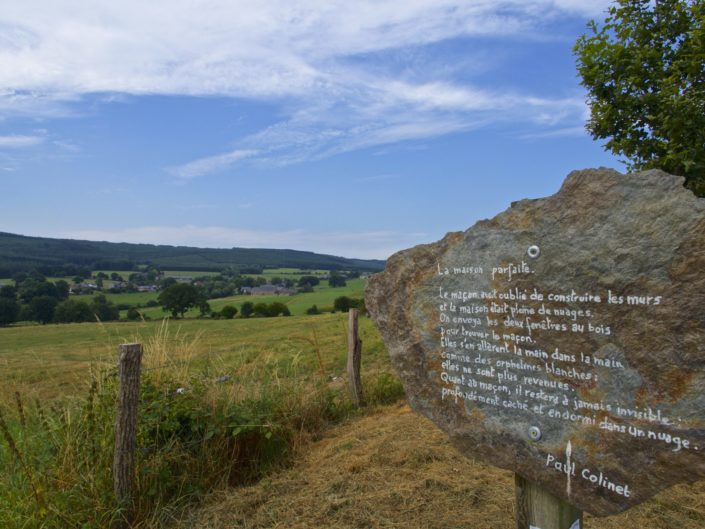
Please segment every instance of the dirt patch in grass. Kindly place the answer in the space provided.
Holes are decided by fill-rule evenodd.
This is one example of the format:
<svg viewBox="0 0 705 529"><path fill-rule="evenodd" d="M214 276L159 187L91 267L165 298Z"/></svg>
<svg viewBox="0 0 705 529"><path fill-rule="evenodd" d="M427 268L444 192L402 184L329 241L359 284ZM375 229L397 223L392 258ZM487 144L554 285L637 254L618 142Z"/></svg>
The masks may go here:
<svg viewBox="0 0 705 529"><path fill-rule="evenodd" d="M252 486L219 493L206 505L181 524L179 528L309 528L514 529L514 474L463 457L449 443L445 435L427 420L414 414L405 406L394 406L381 413L354 421L331 430L325 437L308 447L295 466ZM705 527L705 481L695 485L675 487L644 504L618 516L598 519L586 516L585 528L623 529L627 528L652 529L674 528L693 529Z"/></svg>

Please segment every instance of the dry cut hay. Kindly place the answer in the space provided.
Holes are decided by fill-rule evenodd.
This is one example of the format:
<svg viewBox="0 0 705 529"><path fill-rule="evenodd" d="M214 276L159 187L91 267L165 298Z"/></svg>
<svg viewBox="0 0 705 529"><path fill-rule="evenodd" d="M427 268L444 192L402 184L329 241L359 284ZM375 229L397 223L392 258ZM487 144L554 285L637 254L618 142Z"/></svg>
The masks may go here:
<svg viewBox="0 0 705 529"><path fill-rule="evenodd" d="M311 528L382 529L514 529L514 482L512 473L489 466L460 455L449 443L446 436L427 420L414 414L405 406L397 406L379 414L359 419L332 430L322 439L309 446L294 466L257 484L216 494L210 502L181 523L180 529L192 528L295 529ZM675 487L644 504L618 516L597 519L586 517L585 528L634 529L702 529L705 525L705 481L693 486Z"/></svg>

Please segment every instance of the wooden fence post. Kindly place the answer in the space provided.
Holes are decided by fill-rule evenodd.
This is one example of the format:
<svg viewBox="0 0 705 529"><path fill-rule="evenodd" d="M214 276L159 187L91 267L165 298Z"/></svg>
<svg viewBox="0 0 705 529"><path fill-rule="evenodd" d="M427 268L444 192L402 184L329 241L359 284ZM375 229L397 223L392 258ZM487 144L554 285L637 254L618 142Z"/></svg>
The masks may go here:
<svg viewBox="0 0 705 529"><path fill-rule="evenodd" d="M115 442L113 466L113 474L114 490L119 506L125 510L124 521L128 526L132 515L135 471L135 459L137 424L137 412L139 399L140 377L140 368L142 356L142 345L137 343L119 345L118 375L119 383L115 429Z"/></svg>
<svg viewBox="0 0 705 529"><path fill-rule="evenodd" d="M536 484L529 481L515 473L516 497L516 511L517 529L583 529L582 520L582 512L574 507L546 491Z"/></svg>
<svg viewBox="0 0 705 529"><path fill-rule="evenodd" d="M347 368L349 388L350 393L353 404L357 407L363 405L362 389L360 372L361 360L362 342L359 338L358 329L358 309L349 309L348 334L348 347Z"/></svg>

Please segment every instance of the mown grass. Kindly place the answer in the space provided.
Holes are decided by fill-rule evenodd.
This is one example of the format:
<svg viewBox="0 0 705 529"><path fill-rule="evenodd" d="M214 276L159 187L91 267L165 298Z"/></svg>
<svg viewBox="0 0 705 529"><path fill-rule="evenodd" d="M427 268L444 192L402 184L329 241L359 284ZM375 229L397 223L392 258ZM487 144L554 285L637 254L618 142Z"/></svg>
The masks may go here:
<svg viewBox="0 0 705 529"><path fill-rule="evenodd" d="M108 527L123 516L112 494L111 471L116 382L114 377L117 345L125 341L141 341L145 346L138 443L137 497L133 527L167 527L184 509L215 488L249 482L288 462L301 444L333 423L356 412L351 408L344 381L346 350L344 313L317 316L264 319L54 325L0 329L0 378L9 381L0 388L0 469L0 527L86 527ZM401 386L392 374L380 338L369 320L361 318L361 335L364 342L363 378L368 402L379 405L401 397Z"/></svg>

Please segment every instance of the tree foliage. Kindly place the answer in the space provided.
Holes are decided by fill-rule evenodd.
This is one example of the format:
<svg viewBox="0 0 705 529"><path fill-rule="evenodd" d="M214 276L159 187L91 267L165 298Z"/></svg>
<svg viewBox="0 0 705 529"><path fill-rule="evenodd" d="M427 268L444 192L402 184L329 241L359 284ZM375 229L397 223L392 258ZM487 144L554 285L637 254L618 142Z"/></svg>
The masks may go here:
<svg viewBox="0 0 705 529"><path fill-rule="evenodd" d="M6 296L0 296L0 326L8 325L16 322L19 313L20 307L14 298L4 297Z"/></svg>
<svg viewBox="0 0 705 529"><path fill-rule="evenodd" d="M582 84L587 90L591 113L587 128L595 139L606 139L605 148L626 158L629 169L659 168L686 178L686 186L701 196L705 196L705 0L616 0L602 26L593 21L589 25L589 34L580 36L574 48Z"/></svg>
<svg viewBox="0 0 705 529"><path fill-rule="evenodd" d="M267 304L263 302L255 303L253 307L252 315L256 317L276 317L280 315L285 316L290 316L291 314L289 308L284 303L278 302L274 302Z"/></svg>
<svg viewBox="0 0 705 529"><path fill-rule="evenodd" d="M54 313L54 321L58 323L85 322L96 320L95 319L94 313L87 302L78 300L69 299L59 303L56 307Z"/></svg>
<svg viewBox="0 0 705 529"><path fill-rule="evenodd" d="M221 309L220 313L223 318L228 319L233 319L238 312L237 308L231 305L226 305Z"/></svg>
<svg viewBox="0 0 705 529"><path fill-rule="evenodd" d="M103 295L99 294L94 297L89 308L93 314L93 318L96 318L101 321L114 321L119 319L119 309Z"/></svg>
<svg viewBox="0 0 705 529"><path fill-rule="evenodd" d="M53 320L55 308L58 302L56 297L45 295L40 295L32 298L29 304L29 308L33 319L43 324L49 323Z"/></svg>
<svg viewBox="0 0 705 529"><path fill-rule="evenodd" d="M246 301L241 306L240 312L242 317L244 318L248 318L249 317L253 314L254 310L254 305L252 302Z"/></svg>
<svg viewBox="0 0 705 529"><path fill-rule="evenodd" d="M318 269L358 269L362 271L378 271L384 268L383 261L351 259L291 250L245 249L240 248L222 249L212 249L85 241L29 237L0 232L0 277L11 277L18 272L28 272L34 269L41 270L46 276L67 277L80 276L89 279L92 270L136 271L140 265L148 265L162 269L193 271L220 271L225 268L243 274L261 274L264 267ZM152 283L157 275L152 274Z"/></svg>
<svg viewBox="0 0 705 529"><path fill-rule="evenodd" d="M340 274L336 272L331 272L328 282L330 287L342 287L346 286L346 281L344 277Z"/></svg>
<svg viewBox="0 0 705 529"><path fill-rule="evenodd" d="M351 308L355 308L360 309L363 314L365 310L364 301L363 299L353 298L346 296L340 296L334 300L334 310L337 311L348 312Z"/></svg>
<svg viewBox="0 0 705 529"><path fill-rule="evenodd" d="M176 283L161 291L158 297L158 301L162 308L166 312L170 312L175 319L179 315L183 316L185 312L191 308L201 304L202 299L197 288L193 285L186 283Z"/></svg>
<svg viewBox="0 0 705 529"><path fill-rule="evenodd" d="M298 282L298 286L301 287L309 286L312 287L317 286L320 282L319 278L315 276L310 275L306 275L299 278Z"/></svg>

